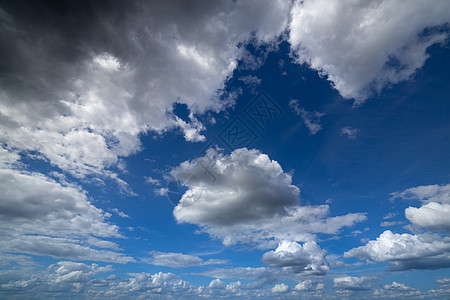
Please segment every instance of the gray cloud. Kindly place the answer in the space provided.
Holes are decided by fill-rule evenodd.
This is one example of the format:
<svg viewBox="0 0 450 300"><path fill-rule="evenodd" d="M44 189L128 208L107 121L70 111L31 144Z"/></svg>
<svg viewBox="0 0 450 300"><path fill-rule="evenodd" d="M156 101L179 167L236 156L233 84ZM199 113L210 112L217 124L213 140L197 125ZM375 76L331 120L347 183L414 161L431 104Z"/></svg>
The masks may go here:
<svg viewBox="0 0 450 300"><path fill-rule="evenodd" d="M225 245L230 245L238 242L253 243L263 247L273 247L281 240L302 241L309 241L314 239L314 234L319 232L333 234L339 231L343 226L350 226L357 222L365 220L365 215L357 213L334 217L329 217L329 205L313 206L299 206L299 189L292 184L291 175L284 172L279 164L257 150L249 150L245 148L234 150L229 156L210 148L205 156L191 161L184 162L172 170L171 174L188 187L174 211L174 215L178 222L194 223L200 226L201 230L221 239Z"/></svg>

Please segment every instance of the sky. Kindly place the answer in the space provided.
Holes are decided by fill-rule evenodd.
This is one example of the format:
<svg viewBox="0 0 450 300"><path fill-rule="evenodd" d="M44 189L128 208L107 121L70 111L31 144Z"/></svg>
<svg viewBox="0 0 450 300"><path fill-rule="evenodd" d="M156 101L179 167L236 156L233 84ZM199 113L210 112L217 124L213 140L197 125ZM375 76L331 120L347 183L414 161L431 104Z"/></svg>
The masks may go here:
<svg viewBox="0 0 450 300"><path fill-rule="evenodd" d="M450 1L331 0L120 1L17 1L0 1L0 299L250 299L450 299L450 84Z"/></svg>

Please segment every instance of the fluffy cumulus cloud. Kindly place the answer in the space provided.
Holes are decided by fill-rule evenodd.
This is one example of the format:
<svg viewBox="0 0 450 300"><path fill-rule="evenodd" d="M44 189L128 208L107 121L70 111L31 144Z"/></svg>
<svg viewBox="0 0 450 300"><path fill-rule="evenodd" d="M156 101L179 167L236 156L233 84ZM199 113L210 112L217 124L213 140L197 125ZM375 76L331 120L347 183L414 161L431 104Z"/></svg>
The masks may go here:
<svg viewBox="0 0 450 300"><path fill-rule="evenodd" d="M166 266L174 268L186 268L196 266L215 265L228 263L224 260L214 259L204 260L198 256L182 254L183 253L170 253L155 251L150 252L152 257L148 262L154 265L161 266Z"/></svg>
<svg viewBox="0 0 450 300"><path fill-rule="evenodd" d="M0 250L7 252L18 252L74 259L110 261L123 263L134 260L118 252L104 249L120 250L118 245L103 238L120 238L119 228L107 221L108 214L97 208L90 203L85 193L76 186L64 185L38 173L32 173L10 169L0 169L0 188L2 192L0 204L0 230L2 237L0 244Z"/></svg>
<svg viewBox="0 0 450 300"><path fill-rule="evenodd" d="M296 273L313 274L315 275L324 274L330 269L326 257L326 251L321 249L315 242L307 242L302 245L295 242L282 241L276 250L267 252L262 256L262 261L268 265L274 267L280 267L287 271Z"/></svg>
<svg viewBox="0 0 450 300"><path fill-rule="evenodd" d="M314 239L314 233L325 233L334 234L345 226L350 226L357 222L365 220L365 215L360 213L351 213L343 216L329 217L329 205L313 206L299 206L299 189L292 184L292 178L289 173L285 173L279 164L257 150L249 150L245 148L233 150L229 156L210 148L205 156L189 161L184 162L172 170L171 174L189 188L183 195L179 203L174 210L174 216L179 223L190 223L199 225L203 231L221 239L226 246L239 242L256 244L261 247L274 246L281 240L300 241L309 241Z"/></svg>
<svg viewBox="0 0 450 300"><path fill-rule="evenodd" d="M400 198L407 200L418 200L424 203L420 208L413 207L408 207L405 211L405 216L412 224L434 231L450 231L450 218L448 218L450 211L450 184L445 185L436 185L420 186L408 189L402 192L396 192L391 194L393 199Z"/></svg>
<svg viewBox="0 0 450 300"><path fill-rule="evenodd" d="M383 0L359 1L348 0L331 2L325 0L307 1L296 1L291 13L290 33L289 40L299 62L305 62L328 78L343 97L356 99L356 103L361 103L374 92L378 92L385 87L410 78L418 68L423 66L428 56L426 49L433 44L443 42L447 39L448 35L439 30L439 26L443 26L450 21L450 3L446 1L435 1L432 6L427 0L404 1L387 1Z"/></svg>
<svg viewBox="0 0 450 300"><path fill-rule="evenodd" d="M285 293L289 291L289 286L283 283L279 284L277 284L272 288L272 292L275 293Z"/></svg>
<svg viewBox="0 0 450 300"><path fill-rule="evenodd" d="M290 3L283 1L207 1L183 2L137 1L133 3L102 1L81 1L50 6L41 1L33 1L26 10L12 3L3 3L1 11L0 50L3 56L0 101L0 141L12 149L39 152L52 164L80 178L92 173L116 177L106 170L117 164L119 157L133 154L140 149L139 134L152 130L159 132L172 128L180 128L188 141L201 141L205 138L200 133L205 127L192 115L187 122L173 115L173 103L186 103L193 114L213 110L218 111L231 104L233 100L222 92L226 80L235 68L237 59L242 58L245 52L236 46L251 39L256 42L270 42L286 29ZM64 26L56 25L65 19Z"/></svg>
<svg viewBox="0 0 450 300"><path fill-rule="evenodd" d="M344 257L357 257L361 259L379 262L389 262L390 269L395 271L399 270L418 269L433 269L450 267L450 237L442 237L439 235L426 233L422 234L395 234L388 230L380 235L376 240L370 241L364 246L352 249L344 254Z"/></svg>

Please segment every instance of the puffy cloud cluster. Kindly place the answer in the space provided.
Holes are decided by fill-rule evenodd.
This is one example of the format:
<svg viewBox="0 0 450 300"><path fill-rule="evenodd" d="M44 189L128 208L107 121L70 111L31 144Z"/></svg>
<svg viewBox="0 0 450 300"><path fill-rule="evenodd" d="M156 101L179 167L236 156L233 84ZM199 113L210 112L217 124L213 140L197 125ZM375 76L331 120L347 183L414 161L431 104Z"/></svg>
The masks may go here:
<svg viewBox="0 0 450 300"><path fill-rule="evenodd" d="M381 91L385 87L409 79L417 69L422 67L428 57L426 51L428 47L436 43L442 43L447 39L448 33L435 29L450 22L450 4L446 1L438 1L430 5L429 1L419 0L406 2L381 0L359 1L348 0L333 2L322 0L310 1L295 1L291 13L290 32L289 41L297 57L298 62L305 62L328 78L343 97L356 99L356 103L361 103L373 93ZM424 34L425 28L429 30Z"/></svg>
<svg viewBox="0 0 450 300"><path fill-rule="evenodd" d="M378 262L389 262L389 269L394 270L423 269L431 269L446 268L450 267L450 237L429 232L414 234L407 233L397 234L387 229L376 240L368 241L366 245L352 249L344 254L344 257L357 257L361 259L372 260ZM410 207L405 209L405 216L413 225L421 227L431 231L441 231L448 232L450 229L450 220L448 217L450 213L450 184L445 185L431 185L414 187L401 192L391 193L392 199L400 198L407 200L420 200L423 204L420 208ZM401 222L382 222L381 225L386 225L401 224ZM392 213L384 217L384 219L392 218L396 214Z"/></svg>
<svg viewBox="0 0 450 300"><path fill-rule="evenodd" d="M446 267L450 267L450 238L432 234L395 234L388 230L380 235L376 240L370 241L364 246L352 249L344 254L344 257L357 257L361 259L372 260L378 262L383 262L388 261L391 270L426 269L433 269Z"/></svg>
<svg viewBox="0 0 450 300"><path fill-rule="evenodd" d="M87 264L68 261L61 261L42 271L35 270L33 275L26 272L19 274L2 274L0 281L0 298L12 298L19 293L24 298L42 299L55 298L110 299L112 298L123 299L166 299L170 298L195 299L207 298L216 299L234 299L238 298L249 299L253 298L266 299L272 299L274 294L282 294L285 299L298 299L297 295L290 291L289 286L283 283L266 285L255 285L251 283L244 284L239 281L233 281L227 284L219 279L213 279L210 283L203 286L195 286L172 273L130 273L125 279L113 274L114 270L111 266L100 266L96 264Z"/></svg>
<svg viewBox="0 0 450 300"><path fill-rule="evenodd" d="M308 241L314 239L314 233L321 233L336 234L343 226L350 226L355 223L366 219L365 215L360 213L351 213L343 216L329 217L329 205L313 206L299 206L299 189L293 185L291 175L284 172L279 164L257 150L249 150L244 148L234 150L229 156L210 148L205 156L194 160L184 162L172 170L172 175L188 187L174 211L174 216L179 223L190 223L199 225L203 231L222 239L225 245L230 245L239 242L254 243L262 247L273 245L282 240L299 241Z"/></svg>
<svg viewBox="0 0 450 300"><path fill-rule="evenodd" d="M314 274L314 275L325 274L330 269L326 257L326 251L321 249L314 241L307 242L302 245L295 242L282 241L276 250L267 252L262 256L262 261L268 265L274 267L280 267L286 271L295 273Z"/></svg>
<svg viewBox="0 0 450 300"><path fill-rule="evenodd" d="M324 289L325 288L325 284L322 282L315 282L311 280L305 280L300 282L293 288L296 290L305 292L309 292L320 291Z"/></svg>

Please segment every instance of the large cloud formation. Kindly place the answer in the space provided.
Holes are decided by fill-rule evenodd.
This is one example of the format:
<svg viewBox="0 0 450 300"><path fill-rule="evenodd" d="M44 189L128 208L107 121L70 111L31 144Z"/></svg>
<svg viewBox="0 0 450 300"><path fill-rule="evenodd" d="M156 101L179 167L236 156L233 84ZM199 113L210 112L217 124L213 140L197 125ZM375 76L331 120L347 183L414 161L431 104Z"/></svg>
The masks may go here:
<svg viewBox="0 0 450 300"><path fill-rule="evenodd" d="M44 1L34 1L25 5L4 2L0 11L0 51L2 58L0 84L0 141L12 149L39 152L54 165L81 178L91 173L115 176L104 170L116 165L118 157L132 154L140 149L139 134L153 130L159 132L172 128L180 128L185 134L187 140L200 141L204 139L200 133L203 127L192 114L189 123L173 115L173 103L185 103L193 113L201 113L207 110L222 110L234 101L223 93L224 84L245 52L236 46L249 40L269 43L283 32L287 25L289 2L283 1L169 1L133 1L88 1L66 2L50 5Z"/></svg>
<svg viewBox="0 0 450 300"><path fill-rule="evenodd" d="M263 262L272 267L281 268L287 273L324 274L329 270L326 254L314 241L316 233L336 234L343 226L350 226L366 218L364 214L354 213L336 217L329 217L329 206L299 206L299 188L293 185L291 174L285 173L280 165L258 150L244 148L236 149L229 156L217 150L210 148L204 156L190 161L185 161L171 171L172 175L188 188L173 212L177 221L181 223L192 223L200 226L202 231L221 239L226 246L238 243L249 243L261 248L270 248L279 243L277 250L265 253L262 258ZM296 241L304 241L303 246Z"/></svg>
<svg viewBox="0 0 450 300"><path fill-rule="evenodd" d="M426 50L432 44L444 42L447 38L448 34L439 30L439 26L444 25L450 21L450 3L446 1L435 1L431 6L429 1L419 0L404 2L405 1L363 0L358 1L348 0L331 2L324 0L309 1L296 1L291 13L290 33L289 40L299 62L305 62L328 78L343 97L356 99L356 103L361 103L375 92L379 92L385 87L410 78L418 68L422 67L428 57Z"/></svg>
<svg viewBox="0 0 450 300"><path fill-rule="evenodd" d="M197 224L206 232L215 237L221 238L226 246L240 242L254 243L260 246L273 245L282 240L301 241L314 240L314 233L322 233L335 234L344 226L349 226L366 219L365 215L360 213L351 213L343 216L329 217L329 205L311 206L299 206L299 189L292 184L292 178L289 173L285 173L279 163L270 159L266 154L254 149L240 148L227 155L213 149L209 149L205 156L189 161L183 162L170 173L189 188L173 211L177 222Z"/></svg>

